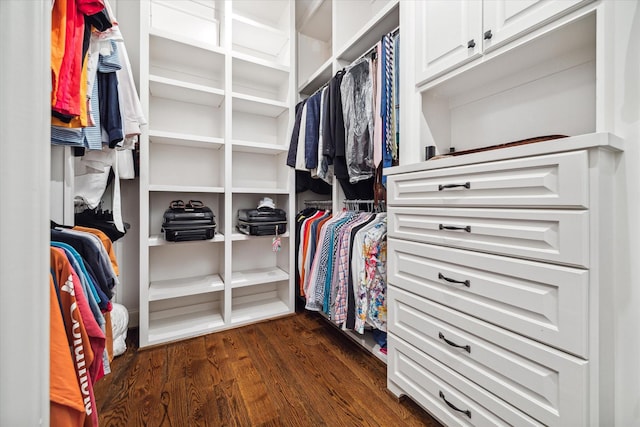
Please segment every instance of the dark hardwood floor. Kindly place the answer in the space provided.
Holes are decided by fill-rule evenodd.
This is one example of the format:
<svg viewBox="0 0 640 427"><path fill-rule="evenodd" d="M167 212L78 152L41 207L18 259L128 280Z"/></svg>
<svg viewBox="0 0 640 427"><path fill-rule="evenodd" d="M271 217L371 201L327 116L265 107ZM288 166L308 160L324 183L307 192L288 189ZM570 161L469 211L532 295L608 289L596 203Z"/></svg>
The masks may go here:
<svg viewBox="0 0 640 427"><path fill-rule="evenodd" d="M299 313L292 316L144 350L138 350L136 331L130 331L126 352L112 362L112 373L96 383L94 389L101 426L243 426L419 426L440 427L439 423L409 399L398 400L386 390L386 365L359 347L314 313Z"/></svg>

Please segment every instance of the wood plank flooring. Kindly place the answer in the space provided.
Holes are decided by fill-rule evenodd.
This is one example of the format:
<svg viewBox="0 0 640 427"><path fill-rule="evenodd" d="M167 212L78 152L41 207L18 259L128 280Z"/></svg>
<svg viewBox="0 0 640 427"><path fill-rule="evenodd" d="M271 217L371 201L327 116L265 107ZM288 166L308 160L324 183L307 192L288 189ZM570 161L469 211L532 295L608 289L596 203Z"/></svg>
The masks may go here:
<svg viewBox="0 0 640 427"><path fill-rule="evenodd" d="M94 388L101 426L147 426L151 427L216 426L415 426L441 427L439 423L409 399L398 400L386 390L386 365L356 345L316 314L305 312L296 315L145 350L137 350L135 331L130 331L127 352L113 361L111 374L98 381Z"/></svg>

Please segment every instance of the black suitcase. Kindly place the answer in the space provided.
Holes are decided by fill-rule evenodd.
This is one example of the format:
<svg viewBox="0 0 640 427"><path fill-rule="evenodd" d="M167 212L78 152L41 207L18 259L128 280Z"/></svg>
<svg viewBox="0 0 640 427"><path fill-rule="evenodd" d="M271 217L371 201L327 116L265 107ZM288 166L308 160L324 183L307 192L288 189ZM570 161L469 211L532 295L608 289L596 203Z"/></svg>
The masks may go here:
<svg viewBox="0 0 640 427"><path fill-rule="evenodd" d="M287 227L286 211L276 208L267 208L263 207L258 209L239 209L238 214L237 229L244 234L256 236L276 235L285 234Z"/></svg>
<svg viewBox="0 0 640 427"><path fill-rule="evenodd" d="M186 204L182 200L171 201L170 207L164 212L162 229L164 232L165 240L175 242L213 239L215 235L216 227L215 216L209 207L204 206L202 202L191 200Z"/></svg>

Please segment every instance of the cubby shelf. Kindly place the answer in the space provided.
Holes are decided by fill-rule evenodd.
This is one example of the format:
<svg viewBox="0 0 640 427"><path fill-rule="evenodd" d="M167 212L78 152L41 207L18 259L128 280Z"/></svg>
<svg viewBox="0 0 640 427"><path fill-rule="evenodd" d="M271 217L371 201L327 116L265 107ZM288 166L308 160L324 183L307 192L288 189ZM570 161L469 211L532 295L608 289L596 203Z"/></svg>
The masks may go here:
<svg viewBox="0 0 640 427"><path fill-rule="evenodd" d="M211 137L182 133L172 132L150 129L149 132L149 141L154 144L161 144L199 148L205 148L218 149L224 145L224 138Z"/></svg>
<svg viewBox="0 0 640 427"><path fill-rule="evenodd" d="M149 185L149 192L180 192L185 193L189 192L202 193L224 193L224 187L217 187L195 186L189 186L167 185Z"/></svg>
<svg viewBox="0 0 640 427"><path fill-rule="evenodd" d="M164 343L200 335L224 327L224 322L218 302L210 302L190 306L153 312L150 316L148 328L148 345L152 345Z"/></svg>
<svg viewBox="0 0 640 427"><path fill-rule="evenodd" d="M264 268L240 271L234 271L232 274L232 279L231 284L232 288L237 288L246 286L250 286L258 284L273 282L288 280L289 274L278 267L273 267L269 268Z"/></svg>
<svg viewBox="0 0 640 427"><path fill-rule="evenodd" d="M256 52L259 52L276 57L286 46L289 42L289 37L287 33L279 29L242 15L235 13L232 15L233 23L233 31L232 38L235 44Z"/></svg>
<svg viewBox="0 0 640 427"><path fill-rule="evenodd" d="M239 93L233 93L233 110L236 111L259 115L270 117L277 117L288 110L289 106L286 102L274 100L267 98Z"/></svg>
<svg viewBox="0 0 640 427"><path fill-rule="evenodd" d="M288 147L283 145L262 143L258 142L237 140L232 140L232 147L233 151L250 153L263 154L272 154L274 155L283 153L288 151Z"/></svg>
<svg viewBox="0 0 640 427"><path fill-rule="evenodd" d="M177 242L171 242L164 239L163 235L153 235L149 236L148 245L151 247L155 246L170 245L179 245L200 244L204 242L222 242L225 240L224 235L220 233L216 233L213 239L195 241Z"/></svg>
<svg viewBox="0 0 640 427"><path fill-rule="evenodd" d="M200 294L224 290L225 285L220 276L216 275L212 275L166 280L152 281L149 286L149 301L155 301L159 300Z"/></svg>
<svg viewBox="0 0 640 427"><path fill-rule="evenodd" d="M263 239L268 238L270 239L276 236L252 236L248 235L235 231L233 232L232 233L231 240L234 241L246 241L256 239ZM280 238L286 238L290 237L289 231L284 233L279 235Z"/></svg>
<svg viewBox="0 0 640 427"><path fill-rule="evenodd" d="M211 106L217 108L221 105L224 99L224 90L209 87L202 85L185 82L179 80L153 75L149 75L149 86L151 95L157 97L170 99L183 102Z"/></svg>

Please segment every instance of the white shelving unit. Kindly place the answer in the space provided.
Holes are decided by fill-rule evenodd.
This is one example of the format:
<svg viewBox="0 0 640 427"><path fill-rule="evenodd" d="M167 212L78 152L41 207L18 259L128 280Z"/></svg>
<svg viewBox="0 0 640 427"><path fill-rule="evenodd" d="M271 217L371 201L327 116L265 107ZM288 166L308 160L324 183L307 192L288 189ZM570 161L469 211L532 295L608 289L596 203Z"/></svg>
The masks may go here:
<svg viewBox="0 0 640 427"><path fill-rule="evenodd" d="M294 312L294 298L290 268L293 257L288 232L280 236L281 251L273 252L270 238L246 236L235 231L237 209L256 207L262 197L272 197L278 207L293 213L293 174L286 165L288 131L293 115L291 106L294 100L295 82L290 70L295 47L293 27L295 2L288 0L259 1L199 0L143 0L139 2L123 2L121 14L139 17L139 44L133 50L139 50L139 79L141 99L149 120L148 131L141 136L140 190L140 348L200 335ZM163 214L171 200L199 200L212 209L216 217L217 234L210 240L177 243L165 241L161 230Z"/></svg>

